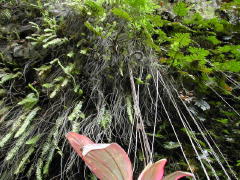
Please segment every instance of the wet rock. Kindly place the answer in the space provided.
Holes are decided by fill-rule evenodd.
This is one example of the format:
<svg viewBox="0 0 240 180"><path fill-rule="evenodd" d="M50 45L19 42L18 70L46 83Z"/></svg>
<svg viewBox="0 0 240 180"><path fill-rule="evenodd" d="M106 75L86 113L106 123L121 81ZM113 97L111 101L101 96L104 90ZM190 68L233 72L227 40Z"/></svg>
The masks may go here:
<svg viewBox="0 0 240 180"><path fill-rule="evenodd" d="M15 47L14 46L13 53L13 57L24 57L25 52L23 47L20 45Z"/></svg>

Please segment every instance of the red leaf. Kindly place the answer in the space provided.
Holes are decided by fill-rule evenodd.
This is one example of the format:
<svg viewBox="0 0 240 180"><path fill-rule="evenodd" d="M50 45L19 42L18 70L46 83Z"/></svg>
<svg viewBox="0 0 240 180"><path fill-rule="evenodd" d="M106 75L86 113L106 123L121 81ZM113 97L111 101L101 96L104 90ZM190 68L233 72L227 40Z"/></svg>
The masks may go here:
<svg viewBox="0 0 240 180"><path fill-rule="evenodd" d="M82 158L91 171L101 180L132 180L132 176L133 176L131 163L126 152L117 144L116 143L110 144L95 144L88 138L84 136L80 135L76 133L68 133L67 136L66 136L70 143L74 149Z"/></svg>
<svg viewBox="0 0 240 180"><path fill-rule="evenodd" d="M164 168L167 161L166 159L163 159L158 161L153 164L149 164L142 172L139 177L138 180L162 180L162 178L164 174Z"/></svg>
<svg viewBox="0 0 240 180"><path fill-rule="evenodd" d="M189 176L193 177L194 175L190 173L187 172L177 171L173 173L172 173L165 177L164 178L163 180L177 180L183 177Z"/></svg>
<svg viewBox="0 0 240 180"><path fill-rule="evenodd" d="M94 144L88 137L78 134L74 132L69 132L66 136L66 137L73 148L81 158L83 158L82 151L83 146L91 144Z"/></svg>

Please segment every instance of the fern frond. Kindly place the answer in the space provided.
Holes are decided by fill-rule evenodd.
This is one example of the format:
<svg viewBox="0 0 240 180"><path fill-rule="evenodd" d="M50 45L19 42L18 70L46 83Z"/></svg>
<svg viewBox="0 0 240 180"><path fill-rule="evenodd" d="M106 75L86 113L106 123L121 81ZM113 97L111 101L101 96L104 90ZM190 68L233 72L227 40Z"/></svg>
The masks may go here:
<svg viewBox="0 0 240 180"><path fill-rule="evenodd" d="M2 147L11 139L15 132L19 127L21 125L22 121L26 116L25 112L24 114L23 114L16 120L14 122L12 126L10 131L0 140L0 147Z"/></svg>
<svg viewBox="0 0 240 180"><path fill-rule="evenodd" d="M28 161L30 156L31 156L35 149L33 148L35 147L31 147L28 151L23 157L18 166L14 172L14 174L18 174L22 172L23 171L25 167L28 162L26 161Z"/></svg>
<svg viewBox="0 0 240 180"><path fill-rule="evenodd" d="M10 161L15 155L16 157L16 155L21 147L23 146L24 143L25 145L25 140L29 135L32 131L33 129L33 127L31 127L28 131L22 134L22 135L17 141L13 148L8 152L6 157L5 160L6 161Z"/></svg>
<svg viewBox="0 0 240 180"><path fill-rule="evenodd" d="M133 120L134 122L133 117L133 108L131 98L131 96L127 96L126 99L127 112L128 118L131 124L133 124Z"/></svg>
<svg viewBox="0 0 240 180"><path fill-rule="evenodd" d="M37 163L36 172L36 176L37 180L42 180L43 179L42 174L43 162L42 158L39 158Z"/></svg>
<svg viewBox="0 0 240 180"><path fill-rule="evenodd" d="M40 109L40 107L37 107L31 111L27 116L25 120L20 128L15 135L14 138L18 138L22 133L23 135L23 133L31 122L36 115L37 113Z"/></svg>
<svg viewBox="0 0 240 180"><path fill-rule="evenodd" d="M75 107L72 112L68 117L69 120L72 121L79 118L82 113L81 111L82 105L82 101L80 101Z"/></svg>
<svg viewBox="0 0 240 180"><path fill-rule="evenodd" d="M48 174L49 171L49 167L52 161L55 150L55 148L54 148L52 149L51 149L48 155L46 163L43 168L43 173L44 175Z"/></svg>

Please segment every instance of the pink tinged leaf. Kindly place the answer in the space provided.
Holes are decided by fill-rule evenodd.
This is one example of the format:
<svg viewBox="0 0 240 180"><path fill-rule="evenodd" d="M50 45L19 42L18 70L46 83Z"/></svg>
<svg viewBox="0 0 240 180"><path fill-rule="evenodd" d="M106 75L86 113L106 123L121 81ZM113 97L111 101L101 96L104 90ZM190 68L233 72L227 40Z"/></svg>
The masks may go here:
<svg viewBox="0 0 240 180"><path fill-rule="evenodd" d="M132 180L133 173L132 170L132 166L129 158L125 151L118 145L118 144L115 143L111 144L90 144L83 147L83 159L91 171L101 180Z"/></svg>
<svg viewBox="0 0 240 180"><path fill-rule="evenodd" d="M111 145L112 144L90 144L83 147L82 155L84 156L88 154L89 152L93 150L104 149Z"/></svg>
<svg viewBox="0 0 240 180"><path fill-rule="evenodd" d="M73 148L82 159L83 157L82 152L83 146L89 145L90 144L94 144L88 137L78 134L74 132L70 132L66 134L66 137Z"/></svg>
<svg viewBox="0 0 240 180"><path fill-rule="evenodd" d="M153 164L148 164L148 166L143 170L138 179L139 180L162 180L164 173L164 168L167 161L166 159L163 159L158 161Z"/></svg>
<svg viewBox="0 0 240 180"><path fill-rule="evenodd" d="M172 173L165 177L164 178L163 180L177 180L183 177L189 176L193 177L194 175L191 173L179 171L175 171L177 172Z"/></svg>

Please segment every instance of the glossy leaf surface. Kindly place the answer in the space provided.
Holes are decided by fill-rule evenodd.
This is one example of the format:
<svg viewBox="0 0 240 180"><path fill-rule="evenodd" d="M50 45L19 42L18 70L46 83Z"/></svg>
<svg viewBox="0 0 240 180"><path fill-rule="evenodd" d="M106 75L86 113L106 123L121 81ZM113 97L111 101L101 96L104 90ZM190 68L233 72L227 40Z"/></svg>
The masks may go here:
<svg viewBox="0 0 240 180"><path fill-rule="evenodd" d="M67 138L74 149L80 156L84 160L86 164L89 168L99 179L104 180L132 180L132 166L127 154L119 145L115 143L109 144L94 144L91 140L84 136L80 135L71 132L67 134Z"/></svg>
<svg viewBox="0 0 240 180"><path fill-rule="evenodd" d="M177 180L183 177L189 176L193 177L194 175L190 173L187 172L177 171L173 173L172 173L162 179L165 180Z"/></svg>
<svg viewBox="0 0 240 180"><path fill-rule="evenodd" d="M66 137L73 148L82 159L83 157L82 153L83 147L84 146L91 144L95 144L87 137L74 132L69 132L66 136Z"/></svg>
<svg viewBox="0 0 240 180"><path fill-rule="evenodd" d="M164 174L164 167L167 161L166 159L161 159L163 160L160 160L152 164L150 164L143 170L138 179L139 180L161 180Z"/></svg>

